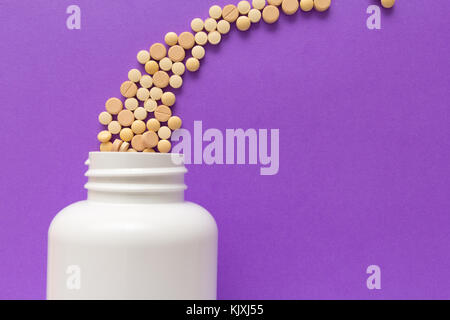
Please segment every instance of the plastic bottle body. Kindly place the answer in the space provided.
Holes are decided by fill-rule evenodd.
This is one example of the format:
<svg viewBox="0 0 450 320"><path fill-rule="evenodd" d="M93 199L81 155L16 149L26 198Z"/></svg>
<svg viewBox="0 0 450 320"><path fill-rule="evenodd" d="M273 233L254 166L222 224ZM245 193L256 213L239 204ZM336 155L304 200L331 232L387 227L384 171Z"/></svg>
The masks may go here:
<svg viewBox="0 0 450 320"><path fill-rule="evenodd" d="M169 170L161 167L154 171L151 163L145 163L150 167L145 170L128 170L113 168L115 177L111 177L111 168L106 171L89 169L94 173L95 178L90 177L87 186L90 193L88 200L76 203L62 210L52 221L49 231L47 295L48 299L216 299L217 251L217 229L215 221L206 210L195 204L183 200L179 190L174 191L181 180L178 173L172 173L170 179L166 174ZM147 158L140 156L139 161ZM144 176L138 174L143 171Z"/></svg>

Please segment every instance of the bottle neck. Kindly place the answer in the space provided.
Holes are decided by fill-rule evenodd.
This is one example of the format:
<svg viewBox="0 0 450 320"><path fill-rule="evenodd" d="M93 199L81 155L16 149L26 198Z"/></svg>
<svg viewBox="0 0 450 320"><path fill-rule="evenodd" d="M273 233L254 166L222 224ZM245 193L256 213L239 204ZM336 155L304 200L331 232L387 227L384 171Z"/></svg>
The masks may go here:
<svg viewBox="0 0 450 320"><path fill-rule="evenodd" d="M89 169L86 174L88 181L85 187L88 191L88 200L100 202L132 204L169 203L184 201L184 191L187 187L184 183L184 175L187 171L182 162L182 158L178 155L147 153L106 153L92 152L88 161Z"/></svg>

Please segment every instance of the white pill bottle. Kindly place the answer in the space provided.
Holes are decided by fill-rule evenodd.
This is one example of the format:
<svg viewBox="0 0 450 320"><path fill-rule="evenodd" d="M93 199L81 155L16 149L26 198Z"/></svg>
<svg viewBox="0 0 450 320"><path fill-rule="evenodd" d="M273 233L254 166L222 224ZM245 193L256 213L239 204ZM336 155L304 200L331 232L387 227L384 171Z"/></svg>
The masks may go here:
<svg viewBox="0 0 450 320"><path fill-rule="evenodd" d="M187 171L180 155L151 153L106 153L94 152L89 155L87 178L88 199L71 205L59 212L50 225L48 239L47 299L174 299L202 299L209 300L216 299L217 257L217 227L214 219L205 209L196 204L184 201L184 175Z"/></svg>

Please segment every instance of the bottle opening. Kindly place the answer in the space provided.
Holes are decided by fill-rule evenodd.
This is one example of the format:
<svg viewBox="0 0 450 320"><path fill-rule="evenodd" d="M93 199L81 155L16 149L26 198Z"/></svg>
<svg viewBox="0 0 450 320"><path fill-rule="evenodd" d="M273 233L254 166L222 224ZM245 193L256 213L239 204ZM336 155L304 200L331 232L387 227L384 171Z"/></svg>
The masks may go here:
<svg viewBox="0 0 450 320"><path fill-rule="evenodd" d="M163 168L184 167L184 157L182 154L170 153L148 153L114 152L89 152L89 158L86 163L90 169L108 169L131 168Z"/></svg>
<svg viewBox="0 0 450 320"><path fill-rule="evenodd" d="M142 202L154 202L164 200L177 200L184 199L184 191L187 187L184 183L184 175L187 171L184 165L183 155L177 154L143 153L99 152L90 152L89 159L86 163L89 167L87 172L88 182L85 187L88 191L88 199L93 200L115 202L133 201Z"/></svg>

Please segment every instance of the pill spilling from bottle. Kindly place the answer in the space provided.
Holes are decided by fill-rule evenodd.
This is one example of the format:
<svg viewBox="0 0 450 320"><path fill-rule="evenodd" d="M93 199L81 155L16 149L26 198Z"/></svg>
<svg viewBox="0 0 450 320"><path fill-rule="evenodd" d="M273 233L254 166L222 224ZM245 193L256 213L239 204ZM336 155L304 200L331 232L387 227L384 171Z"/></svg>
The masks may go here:
<svg viewBox="0 0 450 320"><path fill-rule="evenodd" d="M217 45L221 42L222 36L227 34L230 30L232 23L236 23L237 29L243 32L249 30L252 24L258 23L261 19L270 24L277 22L280 16L280 11L287 15L292 15L300 11L308 12L314 9L319 12L328 11L332 0L266 0L254 0L250 2L245 0L239 2L237 6L230 4L223 7L214 4L209 10L209 17L204 20L200 18L193 19L190 24L192 31L187 31L178 35L173 32L168 32L164 38L164 43L156 43L150 46L149 50L140 50L137 55L137 61L144 66L146 74L142 74L138 69L131 69L128 73L128 79L121 84L120 89L122 99L114 97L108 99L105 104L106 111L102 111L98 117L99 123L106 127L97 137L100 143L100 152L155 152L166 153L170 152L172 146L170 140L173 131L182 127L182 121L179 117L174 115L172 110L176 101L176 96L172 91L181 88L183 81L182 77L186 71L195 72L199 70L202 60L206 54L204 46L208 44ZM392 8L396 0L381 0L381 5L386 8Z"/></svg>

